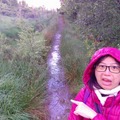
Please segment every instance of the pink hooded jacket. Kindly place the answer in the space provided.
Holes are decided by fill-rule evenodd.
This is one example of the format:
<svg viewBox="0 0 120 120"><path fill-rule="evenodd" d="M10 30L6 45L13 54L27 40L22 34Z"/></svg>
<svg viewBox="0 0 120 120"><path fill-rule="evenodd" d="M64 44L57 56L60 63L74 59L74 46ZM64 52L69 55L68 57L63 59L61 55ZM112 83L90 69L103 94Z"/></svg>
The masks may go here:
<svg viewBox="0 0 120 120"><path fill-rule="evenodd" d="M93 66L97 61L100 57L107 55L109 55L116 59L119 63L120 61L120 50L116 49L118 48L109 47L105 47L103 48L102 48L95 52L95 53L92 57L90 62L86 68L83 75L83 81L85 85L86 86L82 88L79 92L75 98L75 100L79 101L83 101L86 88L87 89L89 89L90 93L89 97L87 99L86 105L87 105L95 111L96 111L96 108L94 103L97 103L100 109L101 109L101 113L98 113L97 116L94 117L93 120L120 120L120 92L116 95L118 96L108 97L107 99L104 105L104 106L101 104L99 100L94 91L95 90L91 90L87 84L87 82L88 82L90 78L91 72ZM82 116L78 115L78 116L73 113L76 107L75 103L74 105L73 103L72 106L69 117L68 116L68 120L90 120L86 118L83 118Z"/></svg>

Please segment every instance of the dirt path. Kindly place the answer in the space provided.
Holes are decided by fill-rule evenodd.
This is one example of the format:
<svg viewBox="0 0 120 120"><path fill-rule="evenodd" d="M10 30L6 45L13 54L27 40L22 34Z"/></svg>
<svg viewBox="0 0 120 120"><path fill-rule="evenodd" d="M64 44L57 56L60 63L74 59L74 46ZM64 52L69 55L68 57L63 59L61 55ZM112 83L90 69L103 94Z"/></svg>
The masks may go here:
<svg viewBox="0 0 120 120"><path fill-rule="evenodd" d="M70 96L69 91L64 75L64 70L61 61L60 47L61 41L61 34L64 27L64 22L62 17L59 18L58 30L55 35L52 46L50 53L48 57L48 61L47 61L49 77L47 85L48 97L47 101L48 103L47 110L48 108L48 120L67 120L69 112L70 106Z"/></svg>

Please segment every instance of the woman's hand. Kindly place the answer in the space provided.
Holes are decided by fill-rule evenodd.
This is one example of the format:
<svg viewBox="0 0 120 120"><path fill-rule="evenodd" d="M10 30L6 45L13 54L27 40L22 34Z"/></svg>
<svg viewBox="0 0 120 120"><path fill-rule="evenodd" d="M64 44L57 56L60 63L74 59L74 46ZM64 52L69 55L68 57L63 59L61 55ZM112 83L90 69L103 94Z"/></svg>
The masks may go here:
<svg viewBox="0 0 120 120"><path fill-rule="evenodd" d="M82 102L77 101L73 100L71 100L71 102L77 105L77 106L74 112L75 115L80 115L84 117L89 119L93 119L97 114L97 113L85 104Z"/></svg>

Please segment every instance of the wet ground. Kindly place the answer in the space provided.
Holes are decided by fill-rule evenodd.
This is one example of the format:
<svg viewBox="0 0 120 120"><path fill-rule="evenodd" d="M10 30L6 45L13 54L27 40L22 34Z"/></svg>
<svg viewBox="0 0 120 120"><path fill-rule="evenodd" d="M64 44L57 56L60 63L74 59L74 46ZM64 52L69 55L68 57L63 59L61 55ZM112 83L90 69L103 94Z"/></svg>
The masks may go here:
<svg viewBox="0 0 120 120"><path fill-rule="evenodd" d="M61 39L62 35L62 31L64 28L64 22L62 17L60 17L58 24L58 32L57 30L53 41L51 50L49 54L47 63L48 67L48 80L47 87L48 97L47 101L48 105L47 104L48 114L48 120L67 120L69 112L70 106L70 98L69 89L67 83L65 79L64 72L64 68L62 64L62 60L60 52Z"/></svg>

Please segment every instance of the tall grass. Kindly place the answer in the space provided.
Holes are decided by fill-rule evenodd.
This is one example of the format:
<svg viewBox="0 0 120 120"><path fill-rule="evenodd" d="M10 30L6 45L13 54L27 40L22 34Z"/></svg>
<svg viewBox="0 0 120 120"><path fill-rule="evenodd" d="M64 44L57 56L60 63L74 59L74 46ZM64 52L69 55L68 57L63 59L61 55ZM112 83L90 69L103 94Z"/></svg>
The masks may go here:
<svg viewBox="0 0 120 120"><path fill-rule="evenodd" d="M14 36L10 33L12 35L11 39L5 32L2 31L8 29L9 33L11 29L9 28L14 27L11 24L8 17L6 23L9 26L5 28L0 25L0 44L1 42L0 51L0 107L0 119L3 120L37 120L44 119L45 115L44 110L44 101L46 94L46 90L45 92L46 86L46 60L49 49L49 46L46 46L46 41L44 37L43 31L39 31L35 30L33 24L28 24L27 22L23 21L16 25L14 26L20 29L21 30L14 34L17 34L18 38L17 36L14 40ZM39 115L35 115L37 114L33 111L36 110L39 109ZM51 22L51 20L46 21ZM47 28L43 28L46 29L47 31Z"/></svg>
<svg viewBox="0 0 120 120"><path fill-rule="evenodd" d="M86 40L84 39L86 39L82 33L81 31L81 34L76 34L78 33L77 30L74 25L67 23L67 24L64 30L63 35L61 47L61 51L63 62L65 69L66 79L67 79L70 86L71 92L72 94L76 94L79 90L82 85L83 87L83 83L82 78L83 72L87 63L88 63L89 57L86 45L84 41Z"/></svg>
<svg viewBox="0 0 120 120"><path fill-rule="evenodd" d="M30 82L30 80L27 80L24 75L18 75L17 72L19 71L14 69L16 64L11 64L3 61L3 62L0 63L0 74L1 72L0 81L0 112L1 120L30 120L28 119L33 118L31 115L26 112L26 108L28 108L32 102L33 99L35 95L39 93L39 95L43 96L44 93L43 92L44 88L43 87L44 82L43 78L40 78L34 82L35 81ZM25 67L23 65L19 70L20 74L23 69L24 69L24 74L27 74L28 76L33 73L27 73L27 71L29 67L27 64ZM20 63L17 63L18 66L20 66Z"/></svg>
<svg viewBox="0 0 120 120"><path fill-rule="evenodd" d="M37 99L40 99L41 101L41 110L43 107L43 103L45 95L45 86L46 80L45 82L46 70L46 65L44 64L33 64L37 62L32 61L34 62L33 63L21 57L17 55L17 57L14 57L10 59L8 58L10 57L4 58L6 56L4 52L7 48L7 45L8 44L1 44L4 46L6 46L6 47L1 47L0 56L0 107L1 105L0 112L1 120L29 120L34 118L34 120L38 119L29 114L29 110L26 109L30 107L32 109L38 105L33 102ZM14 55L12 56L15 56L15 53L13 53Z"/></svg>

